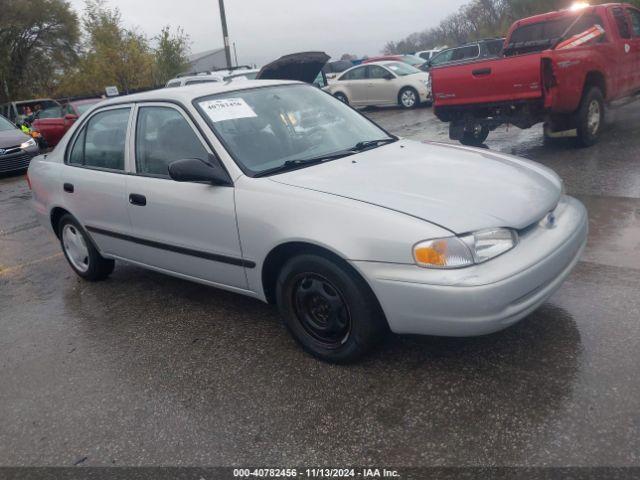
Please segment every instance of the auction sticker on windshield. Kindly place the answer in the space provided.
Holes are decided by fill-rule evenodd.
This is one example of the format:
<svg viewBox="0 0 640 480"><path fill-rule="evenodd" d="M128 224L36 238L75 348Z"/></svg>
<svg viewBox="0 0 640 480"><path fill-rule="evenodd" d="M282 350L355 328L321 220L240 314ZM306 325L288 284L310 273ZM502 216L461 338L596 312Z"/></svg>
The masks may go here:
<svg viewBox="0 0 640 480"><path fill-rule="evenodd" d="M206 113L210 120L214 122L218 122L228 120L257 117L256 113L253 110L242 98L229 98L225 99L209 100L200 102L200 105Z"/></svg>

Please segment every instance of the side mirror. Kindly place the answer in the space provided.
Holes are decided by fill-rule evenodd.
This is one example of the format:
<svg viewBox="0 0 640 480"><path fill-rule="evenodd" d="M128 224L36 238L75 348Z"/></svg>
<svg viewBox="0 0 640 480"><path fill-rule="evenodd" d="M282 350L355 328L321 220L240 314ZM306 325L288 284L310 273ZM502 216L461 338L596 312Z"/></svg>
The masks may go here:
<svg viewBox="0 0 640 480"><path fill-rule="evenodd" d="M199 159L192 158L190 159L183 159L172 162L168 167L169 175L173 180L180 182L203 182L221 186L230 186L231 182L226 171L213 159L206 161Z"/></svg>
<svg viewBox="0 0 640 480"><path fill-rule="evenodd" d="M74 114L65 114L64 119L66 121L72 122L78 119L78 116Z"/></svg>

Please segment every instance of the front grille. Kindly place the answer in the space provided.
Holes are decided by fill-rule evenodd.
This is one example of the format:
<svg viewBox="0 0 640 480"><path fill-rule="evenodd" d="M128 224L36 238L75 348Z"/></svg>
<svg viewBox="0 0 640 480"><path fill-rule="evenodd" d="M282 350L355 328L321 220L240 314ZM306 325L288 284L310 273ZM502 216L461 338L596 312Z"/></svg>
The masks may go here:
<svg viewBox="0 0 640 480"><path fill-rule="evenodd" d="M31 160L34 157L30 154L26 153L17 153L19 154L0 156L0 173L2 173L14 171L27 169Z"/></svg>

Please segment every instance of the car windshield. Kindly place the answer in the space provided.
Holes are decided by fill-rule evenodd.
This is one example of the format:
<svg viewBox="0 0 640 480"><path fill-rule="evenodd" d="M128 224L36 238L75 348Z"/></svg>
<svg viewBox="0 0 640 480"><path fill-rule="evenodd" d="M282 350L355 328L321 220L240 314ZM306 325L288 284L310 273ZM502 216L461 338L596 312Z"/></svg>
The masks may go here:
<svg viewBox="0 0 640 480"><path fill-rule="evenodd" d="M400 62L394 62L385 64L385 68L386 67L393 71L396 75L401 76L406 76L418 73L422 73L418 69L408 64Z"/></svg>
<svg viewBox="0 0 640 480"><path fill-rule="evenodd" d="M0 116L0 131L8 131L16 129L15 125L14 125L8 120L2 116Z"/></svg>
<svg viewBox="0 0 640 480"><path fill-rule="evenodd" d="M258 175L294 168L340 155L345 156L356 152L358 146L367 145L372 141L372 146L396 140L360 114L321 90L308 85L277 85L229 92L198 99L195 103L203 116L238 164L251 174Z"/></svg>

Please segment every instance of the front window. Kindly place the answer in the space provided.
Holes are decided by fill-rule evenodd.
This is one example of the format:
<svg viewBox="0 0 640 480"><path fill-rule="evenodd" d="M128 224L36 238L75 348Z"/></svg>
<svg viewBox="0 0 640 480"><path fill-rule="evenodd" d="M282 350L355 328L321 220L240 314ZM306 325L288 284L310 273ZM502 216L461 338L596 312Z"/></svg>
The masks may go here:
<svg viewBox="0 0 640 480"><path fill-rule="evenodd" d="M17 128L13 124L2 116L0 116L0 131L9 131L14 130Z"/></svg>
<svg viewBox="0 0 640 480"><path fill-rule="evenodd" d="M442 52L438 54L434 57L433 58L430 63L434 66L450 62L456 49L450 49Z"/></svg>
<svg viewBox="0 0 640 480"><path fill-rule="evenodd" d="M40 119L58 118L62 117L62 107L58 106L53 107L44 110L40 110L35 116L35 118Z"/></svg>
<svg viewBox="0 0 640 480"><path fill-rule="evenodd" d="M421 73L420 70L405 63L399 62L395 62L391 63L385 64L386 68L390 69L394 73L399 76L406 76L418 73Z"/></svg>
<svg viewBox="0 0 640 480"><path fill-rule="evenodd" d="M300 168L305 165L352 154L365 145L375 146L396 140L363 116L329 95L311 86L299 85L282 85L236 91L205 97L194 102L211 127L240 166L251 175L263 175L289 169Z"/></svg>
<svg viewBox="0 0 640 480"><path fill-rule="evenodd" d="M97 101L94 103L85 103L77 104L75 105L75 109L78 115L82 115L97 103ZM75 114L72 110L68 113Z"/></svg>

